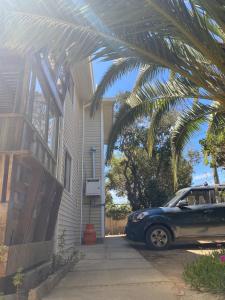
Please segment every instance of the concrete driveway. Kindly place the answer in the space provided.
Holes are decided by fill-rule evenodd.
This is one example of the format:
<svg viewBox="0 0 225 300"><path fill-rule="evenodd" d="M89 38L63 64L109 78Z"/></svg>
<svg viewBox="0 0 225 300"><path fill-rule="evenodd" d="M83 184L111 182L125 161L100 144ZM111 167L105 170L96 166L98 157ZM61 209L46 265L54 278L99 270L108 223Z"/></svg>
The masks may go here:
<svg viewBox="0 0 225 300"><path fill-rule="evenodd" d="M163 270L159 270L150 259L146 260L139 248L137 251L122 237L109 237L105 239L105 243L93 246L83 246L82 250L85 256L75 267L73 271L68 274L52 292L49 296L44 299L49 300L135 300L139 299L148 300L176 300L180 299L191 300L206 300L219 299L214 296L206 294L200 294L189 289L180 281L171 279Z"/></svg>
<svg viewBox="0 0 225 300"><path fill-rule="evenodd" d="M172 246L169 250L165 251L149 251L143 244L139 243L132 243L132 245L146 260L150 262L152 266L162 273L171 281L179 283L180 286L185 286L183 279L183 275L184 265L193 261L200 256L209 254L211 252L219 249L217 245L220 244L220 249L225 247L224 241L209 242L203 241L192 243L177 243Z"/></svg>

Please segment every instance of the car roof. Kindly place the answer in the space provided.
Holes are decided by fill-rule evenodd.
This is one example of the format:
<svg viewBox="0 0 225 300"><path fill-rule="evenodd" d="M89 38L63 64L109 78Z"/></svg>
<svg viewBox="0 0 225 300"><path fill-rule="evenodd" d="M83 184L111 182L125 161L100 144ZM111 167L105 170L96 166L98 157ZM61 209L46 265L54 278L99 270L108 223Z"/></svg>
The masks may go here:
<svg viewBox="0 0 225 300"><path fill-rule="evenodd" d="M218 184L214 185L204 185L192 186L188 189L196 190L203 189L207 189L205 190L209 189L222 188L224 188L225 190L225 184Z"/></svg>

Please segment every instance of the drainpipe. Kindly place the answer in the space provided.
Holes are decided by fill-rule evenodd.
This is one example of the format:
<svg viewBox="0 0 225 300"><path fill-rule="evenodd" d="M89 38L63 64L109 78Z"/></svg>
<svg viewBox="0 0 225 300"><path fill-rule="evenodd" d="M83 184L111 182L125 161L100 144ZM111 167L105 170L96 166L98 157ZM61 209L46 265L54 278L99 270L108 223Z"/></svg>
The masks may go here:
<svg viewBox="0 0 225 300"><path fill-rule="evenodd" d="M94 147L91 148L92 160L92 178L95 179L96 179L96 148Z"/></svg>
<svg viewBox="0 0 225 300"><path fill-rule="evenodd" d="M83 204L84 180L84 150L85 132L85 109L91 105L91 102L88 103L83 105L83 111L82 128L82 149L81 166L81 196L80 213L80 244L82 244L82 238L83 220Z"/></svg>

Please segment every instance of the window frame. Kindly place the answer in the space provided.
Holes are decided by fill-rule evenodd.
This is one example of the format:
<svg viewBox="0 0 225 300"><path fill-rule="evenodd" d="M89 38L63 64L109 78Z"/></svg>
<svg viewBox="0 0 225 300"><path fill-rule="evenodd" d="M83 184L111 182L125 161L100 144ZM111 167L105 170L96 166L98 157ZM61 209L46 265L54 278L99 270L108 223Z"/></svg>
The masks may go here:
<svg viewBox="0 0 225 300"><path fill-rule="evenodd" d="M41 139L56 159L57 157L58 150L59 128L59 123L60 113L51 92L48 87L47 82L45 82L44 76L41 71L38 67L37 64L33 63L30 73L29 92L28 96L28 100L26 112L31 123L34 127ZM42 135L33 123L33 118L35 98L35 91L37 79L46 102L45 126L45 130L44 135ZM50 147L48 142L49 136L49 129L50 113L50 109L54 108L53 109L54 110L56 119L56 123L55 127L56 129L53 148Z"/></svg>

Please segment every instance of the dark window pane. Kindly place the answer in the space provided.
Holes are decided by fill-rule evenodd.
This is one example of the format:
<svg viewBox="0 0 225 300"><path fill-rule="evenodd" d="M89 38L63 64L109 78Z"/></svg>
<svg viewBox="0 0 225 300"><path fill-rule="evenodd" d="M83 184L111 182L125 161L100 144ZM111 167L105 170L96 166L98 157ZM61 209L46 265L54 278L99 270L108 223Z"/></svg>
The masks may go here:
<svg viewBox="0 0 225 300"><path fill-rule="evenodd" d="M46 133L48 106L48 102L45 97L39 81L36 77L35 87L33 104L32 123L44 140L45 138L46 140Z"/></svg>
<svg viewBox="0 0 225 300"><path fill-rule="evenodd" d="M202 205L211 203L210 197L209 190L192 190L194 191L190 191L188 195L185 198L187 199L188 203L189 206L194 205Z"/></svg>
<svg viewBox="0 0 225 300"><path fill-rule="evenodd" d="M57 141L58 129L58 115L53 105L50 105L49 110L48 127L48 146L53 153L56 154Z"/></svg>

